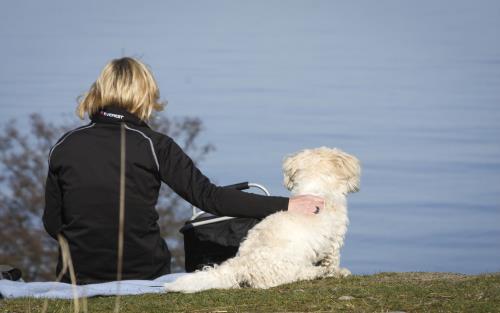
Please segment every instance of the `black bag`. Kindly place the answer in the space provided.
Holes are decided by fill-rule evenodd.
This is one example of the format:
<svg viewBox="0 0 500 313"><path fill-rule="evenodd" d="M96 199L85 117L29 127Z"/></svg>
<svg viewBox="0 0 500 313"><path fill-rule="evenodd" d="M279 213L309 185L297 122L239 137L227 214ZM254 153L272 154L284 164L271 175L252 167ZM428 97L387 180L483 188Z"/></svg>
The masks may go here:
<svg viewBox="0 0 500 313"><path fill-rule="evenodd" d="M249 230L261 220L250 218L236 218L200 225L196 225L197 222L208 221L219 217L212 216L210 217L201 217L191 221L186 222L180 231L184 236L185 266L186 272L191 272L201 269L205 266L212 266L215 264L219 264L228 259L235 256L242 241L246 236Z"/></svg>
<svg viewBox="0 0 500 313"><path fill-rule="evenodd" d="M7 265L0 265L0 280L2 279L14 281L20 281L22 277L22 273L20 269Z"/></svg>
<svg viewBox="0 0 500 313"><path fill-rule="evenodd" d="M213 266L235 256L238 250L240 244L246 236L249 230L260 221L259 219L249 218L220 217L206 214L202 211L197 213L197 209L193 207L193 216L191 220L186 222L180 231L184 237L185 265L186 272L191 272L201 269L205 266ZM227 186L224 188L232 188L240 190L248 189L254 187L262 190L265 194L269 196L267 189L261 185L246 182Z"/></svg>

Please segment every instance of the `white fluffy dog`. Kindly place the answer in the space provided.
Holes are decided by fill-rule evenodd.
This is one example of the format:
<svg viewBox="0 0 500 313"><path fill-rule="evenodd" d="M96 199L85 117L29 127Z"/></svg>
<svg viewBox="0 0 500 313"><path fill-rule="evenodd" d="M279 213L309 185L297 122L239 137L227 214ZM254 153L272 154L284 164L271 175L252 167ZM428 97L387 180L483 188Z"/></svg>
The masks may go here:
<svg viewBox="0 0 500 313"><path fill-rule="evenodd" d="M315 215L309 215L284 211L273 214L267 217L249 231L247 238L243 241L236 256L227 260L218 266L182 276L173 282L165 284L166 291L191 293L209 289L224 289L245 287L268 288L291 282L333 276L337 277L350 275L349 270L340 267L340 249L343 244L348 222L346 199L347 193L357 191L359 187L360 165L356 158L340 150L323 147L314 149L306 149L286 158L283 165L285 186L294 195L310 194L325 197L325 208Z"/></svg>

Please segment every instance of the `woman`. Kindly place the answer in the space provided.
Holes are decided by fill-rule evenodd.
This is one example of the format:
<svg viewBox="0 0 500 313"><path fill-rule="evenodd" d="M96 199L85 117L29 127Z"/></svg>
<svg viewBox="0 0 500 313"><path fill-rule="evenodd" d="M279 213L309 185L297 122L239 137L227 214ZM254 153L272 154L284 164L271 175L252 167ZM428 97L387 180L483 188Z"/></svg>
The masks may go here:
<svg viewBox="0 0 500 313"><path fill-rule="evenodd" d="M302 196L289 199L284 197L269 197L218 187L202 174L178 145L169 136L151 130L145 122L153 112L163 109L157 85L149 69L138 60L126 57L114 60L107 64L96 81L82 98L76 111L82 120L87 114L91 120L89 124L75 129L62 136L49 152L49 167L46 185L46 201L43 220L46 231L56 240L59 233L68 241L78 284L112 281L117 277L117 248L120 184L120 145L122 125L125 129L126 146L125 185L125 212L122 279L153 279L170 272L170 253L160 233L155 208L161 182L168 184L176 193L195 206L217 215L261 218L280 210L292 210L311 214L323 206L323 199L312 196ZM62 266L60 255L56 272L60 273ZM69 275L65 274L62 281L69 282Z"/></svg>

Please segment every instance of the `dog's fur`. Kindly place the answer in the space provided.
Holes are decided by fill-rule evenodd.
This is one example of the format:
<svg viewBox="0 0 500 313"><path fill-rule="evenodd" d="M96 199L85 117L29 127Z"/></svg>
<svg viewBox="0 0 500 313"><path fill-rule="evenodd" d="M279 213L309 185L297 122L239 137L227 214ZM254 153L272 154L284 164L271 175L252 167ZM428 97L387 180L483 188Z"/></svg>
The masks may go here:
<svg viewBox="0 0 500 313"><path fill-rule="evenodd" d="M332 276L336 277L350 275L349 270L340 267L340 249L343 243L348 223L346 197L348 193L357 191L359 187L360 165L356 158L340 150L322 147L314 149L306 149L286 158L283 165L285 186L294 195L312 194L325 198L325 208L315 215L310 215L285 211L275 213L267 217L249 231L247 238L241 244L237 255L218 266L182 276L172 283L164 284L167 291L191 293L214 288L221 289L237 288L241 287L268 288L291 282Z"/></svg>

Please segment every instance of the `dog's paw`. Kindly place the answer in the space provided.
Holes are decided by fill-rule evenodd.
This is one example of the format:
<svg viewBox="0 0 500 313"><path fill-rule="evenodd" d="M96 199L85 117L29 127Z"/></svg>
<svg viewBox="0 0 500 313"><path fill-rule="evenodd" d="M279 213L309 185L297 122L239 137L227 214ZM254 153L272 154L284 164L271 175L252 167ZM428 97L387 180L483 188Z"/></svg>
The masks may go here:
<svg viewBox="0 0 500 313"><path fill-rule="evenodd" d="M174 282L170 282L172 283L165 283L164 286L165 291L170 292L189 293L194 293L200 291L199 289L194 287L195 286L185 286L185 285Z"/></svg>
<svg viewBox="0 0 500 313"><path fill-rule="evenodd" d="M188 274L183 276L182 276L171 282L164 283L164 287L165 291L170 292L192 293L195 292L199 291L199 289L200 285L195 283L192 276L195 274Z"/></svg>
<svg viewBox="0 0 500 313"><path fill-rule="evenodd" d="M182 290L183 289L179 288L181 286L179 286L174 283L170 282L171 283L165 283L164 285L164 289L168 292L181 292Z"/></svg>
<svg viewBox="0 0 500 313"><path fill-rule="evenodd" d="M325 276L326 277L332 277L337 278L346 277L352 274L351 273L347 268L330 268L327 272Z"/></svg>
<svg viewBox="0 0 500 313"><path fill-rule="evenodd" d="M338 273L340 277L346 277L351 275L350 269L349 271L347 268L339 268Z"/></svg>

